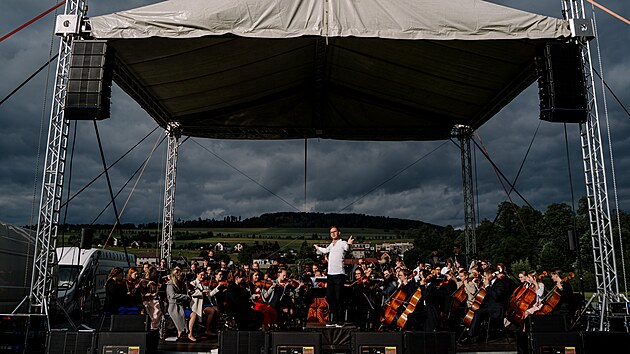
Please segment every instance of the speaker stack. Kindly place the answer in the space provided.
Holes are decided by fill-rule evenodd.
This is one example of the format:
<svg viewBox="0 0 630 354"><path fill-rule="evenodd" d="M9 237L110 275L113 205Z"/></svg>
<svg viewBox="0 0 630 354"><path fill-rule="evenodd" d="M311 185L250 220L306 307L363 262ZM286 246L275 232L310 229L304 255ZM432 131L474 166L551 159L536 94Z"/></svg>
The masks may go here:
<svg viewBox="0 0 630 354"><path fill-rule="evenodd" d="M110 102L113 73L112 58L113 52L108 46L107 41L91 40L78 40L73 42L69 69L64 112L65 119L72 120L99 120L110 117Z"/></svg>
<svg viewBox="0 0 630 354"><path fill-rule="evenodd" d="M573 43L551 43L546 45L536 60L536 64L538 75L539 96L540 104L540 119L551 122L582 123L586 121L588 112L587 105L587 99L583 66L581 56L581 46Z"/></svg>
<svg viewBox="0 0 630 354"><path fill-rule="evenodd" d="M352 347L352 353L359 354L403 354L403 334L400 332L353 332L351 337Z"/></svg>
<svg viewBox="0 0 630 354"><path fill-rule="evenodd" d="M46 315L24 314L0 314L0 353L24 353L41 354L45 353L47 334Z"/></svg>
<svg viewBox="0 0 630 354"><path fill-rule="evenodd" d="M260 331L221 331L219 337L219 347L221 351L225 353L242 354L265 354L268 352L269 344L269 337L268 332Z"/></svg>
<svg viewBox="0 0 630 354"><path fill-rule="evenodd" d="M271 332L271 354L321 354L321 333L315 332Z"/></svg>

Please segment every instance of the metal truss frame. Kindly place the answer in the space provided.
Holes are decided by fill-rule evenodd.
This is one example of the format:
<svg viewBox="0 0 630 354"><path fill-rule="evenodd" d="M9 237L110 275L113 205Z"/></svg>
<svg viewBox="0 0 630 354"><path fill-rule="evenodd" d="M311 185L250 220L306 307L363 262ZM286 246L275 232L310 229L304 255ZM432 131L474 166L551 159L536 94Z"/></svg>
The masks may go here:
<svg viewBox="0 0 630 354"><path fill-rule="evenodd" d="M619 292L614 242L611 222L605 163L600 124L597 99L597 92L595 84L590 45L587 40L576 37L572 40L577 41L582 47L581 55L585 78L585 85L588 103L588 114L586 122L580 125L580 133L588 206L596 285L596 291L588 302L585 310L592 308L597 321L597 329L601 331L609 330L609 303L622 300ZM563 14L567 20L582 20L586 19L583 0L563 0Z"/></svg>
<svg viewBox="0 0 630 354"><path fill-rule="evenodd" d="M477 253L476 244L476 218L474 202L474 191L472 175L471 140L473 130L471 127L463 125L455 125L451 134L458 139L460 144L462 172L463 193L464 201L464 226L466 253L468 258L472 257L476 257Z"/></svg>
<svg viewBox="0 0 630 354"><path fill-rule="evenodd" d="M160 244L160 254L161 258L166 258L167 264L171 265L171 260L173 240L174 208L176 184L177 160L179 144L179 139L181 135L180 125L175 122L170 122L167 129L168 139L168 148L166 165L165 178L164 206L163 213L162 236Z"/></svg>
<svg viewBox="0 0 630 354"><path fill-rule="evenodd" d="M48 314L48 306L56 295L53 291L53 285L56 257L56 245L61 202L62 198L69 129L69 121L64 119L64 106L73 39L74 35L68 35L61 38L60 43L50 119L41 193L31 285L30 289L29 308L30 313ZM67 0L64 14L77 16L78 23L82 22L86 8L84 0Z"/></svg>

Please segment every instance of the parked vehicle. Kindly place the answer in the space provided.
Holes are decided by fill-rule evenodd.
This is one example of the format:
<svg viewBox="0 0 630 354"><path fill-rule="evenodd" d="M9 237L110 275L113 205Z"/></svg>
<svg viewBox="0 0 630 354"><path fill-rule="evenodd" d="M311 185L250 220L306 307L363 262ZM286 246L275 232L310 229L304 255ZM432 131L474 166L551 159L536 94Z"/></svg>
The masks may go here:
<svg viewBox="0 0 630 354"><path fill-rule="evenodd" d="M56 250L58 259L57 280L57 302L69 313L77 311L94 313L102 310L105 300L105 290L104 286L108 275L112 268L120 267L126 270L131 266L135 266L136 262L135 255L128 254L126 258L123 252L95 248L87 249L80 249L76 247L63 247Z"/></svg>

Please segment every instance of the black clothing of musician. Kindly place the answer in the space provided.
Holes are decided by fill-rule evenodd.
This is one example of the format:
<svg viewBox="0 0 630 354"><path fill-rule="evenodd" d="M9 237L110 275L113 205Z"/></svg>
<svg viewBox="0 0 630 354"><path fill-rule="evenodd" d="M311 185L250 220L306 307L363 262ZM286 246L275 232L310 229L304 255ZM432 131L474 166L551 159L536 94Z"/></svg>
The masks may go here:
<svg viewBox="0 0 630 354"><path fill-rule="evenodd" d="M227 286L226 297L227 306L226 310L228 314L233 316L237 324L238 330L257 330L261 328L264 316L261 312L256 311L252 308L252 304L250 300L251 296L250 292L241 284L246 278L242 270L238 270L235 275L235 281Z"/></svg>
<svg viewBox="0 0 630 354"><path fill-rule="evenodd" d="M484 282L487 293L479 309L475 311L475 314L468 333L468 338L477 335L481 324L485 319L500 319L504 312L506 297L510 294L506 291L505 282L501 281L494 276L494 270L491 268L487 268L484 272Z"/></svg>
<svg viewBox="0 0 630 354"><path fill-rule="evenodd" d="M119 314L119 307L128 307L132 305L130 296L128 294L127 286L122 279L123 271L120 267L116 267L111 270L106 282L105 287L106 300L105 298L105 308L111 314Z"/></svg>

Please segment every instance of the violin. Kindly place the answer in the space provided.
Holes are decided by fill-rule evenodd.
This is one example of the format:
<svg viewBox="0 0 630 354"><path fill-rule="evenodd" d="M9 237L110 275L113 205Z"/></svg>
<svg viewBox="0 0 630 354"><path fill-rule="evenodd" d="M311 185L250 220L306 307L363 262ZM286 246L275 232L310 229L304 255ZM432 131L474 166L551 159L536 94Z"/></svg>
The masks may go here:
<svg viewBox="0 0 630 354"><path fill-rule="evenodd" d="M272 281L256 281L258 282L254 282L253 285L260 288L268 289L275 283Z"/></svg>

